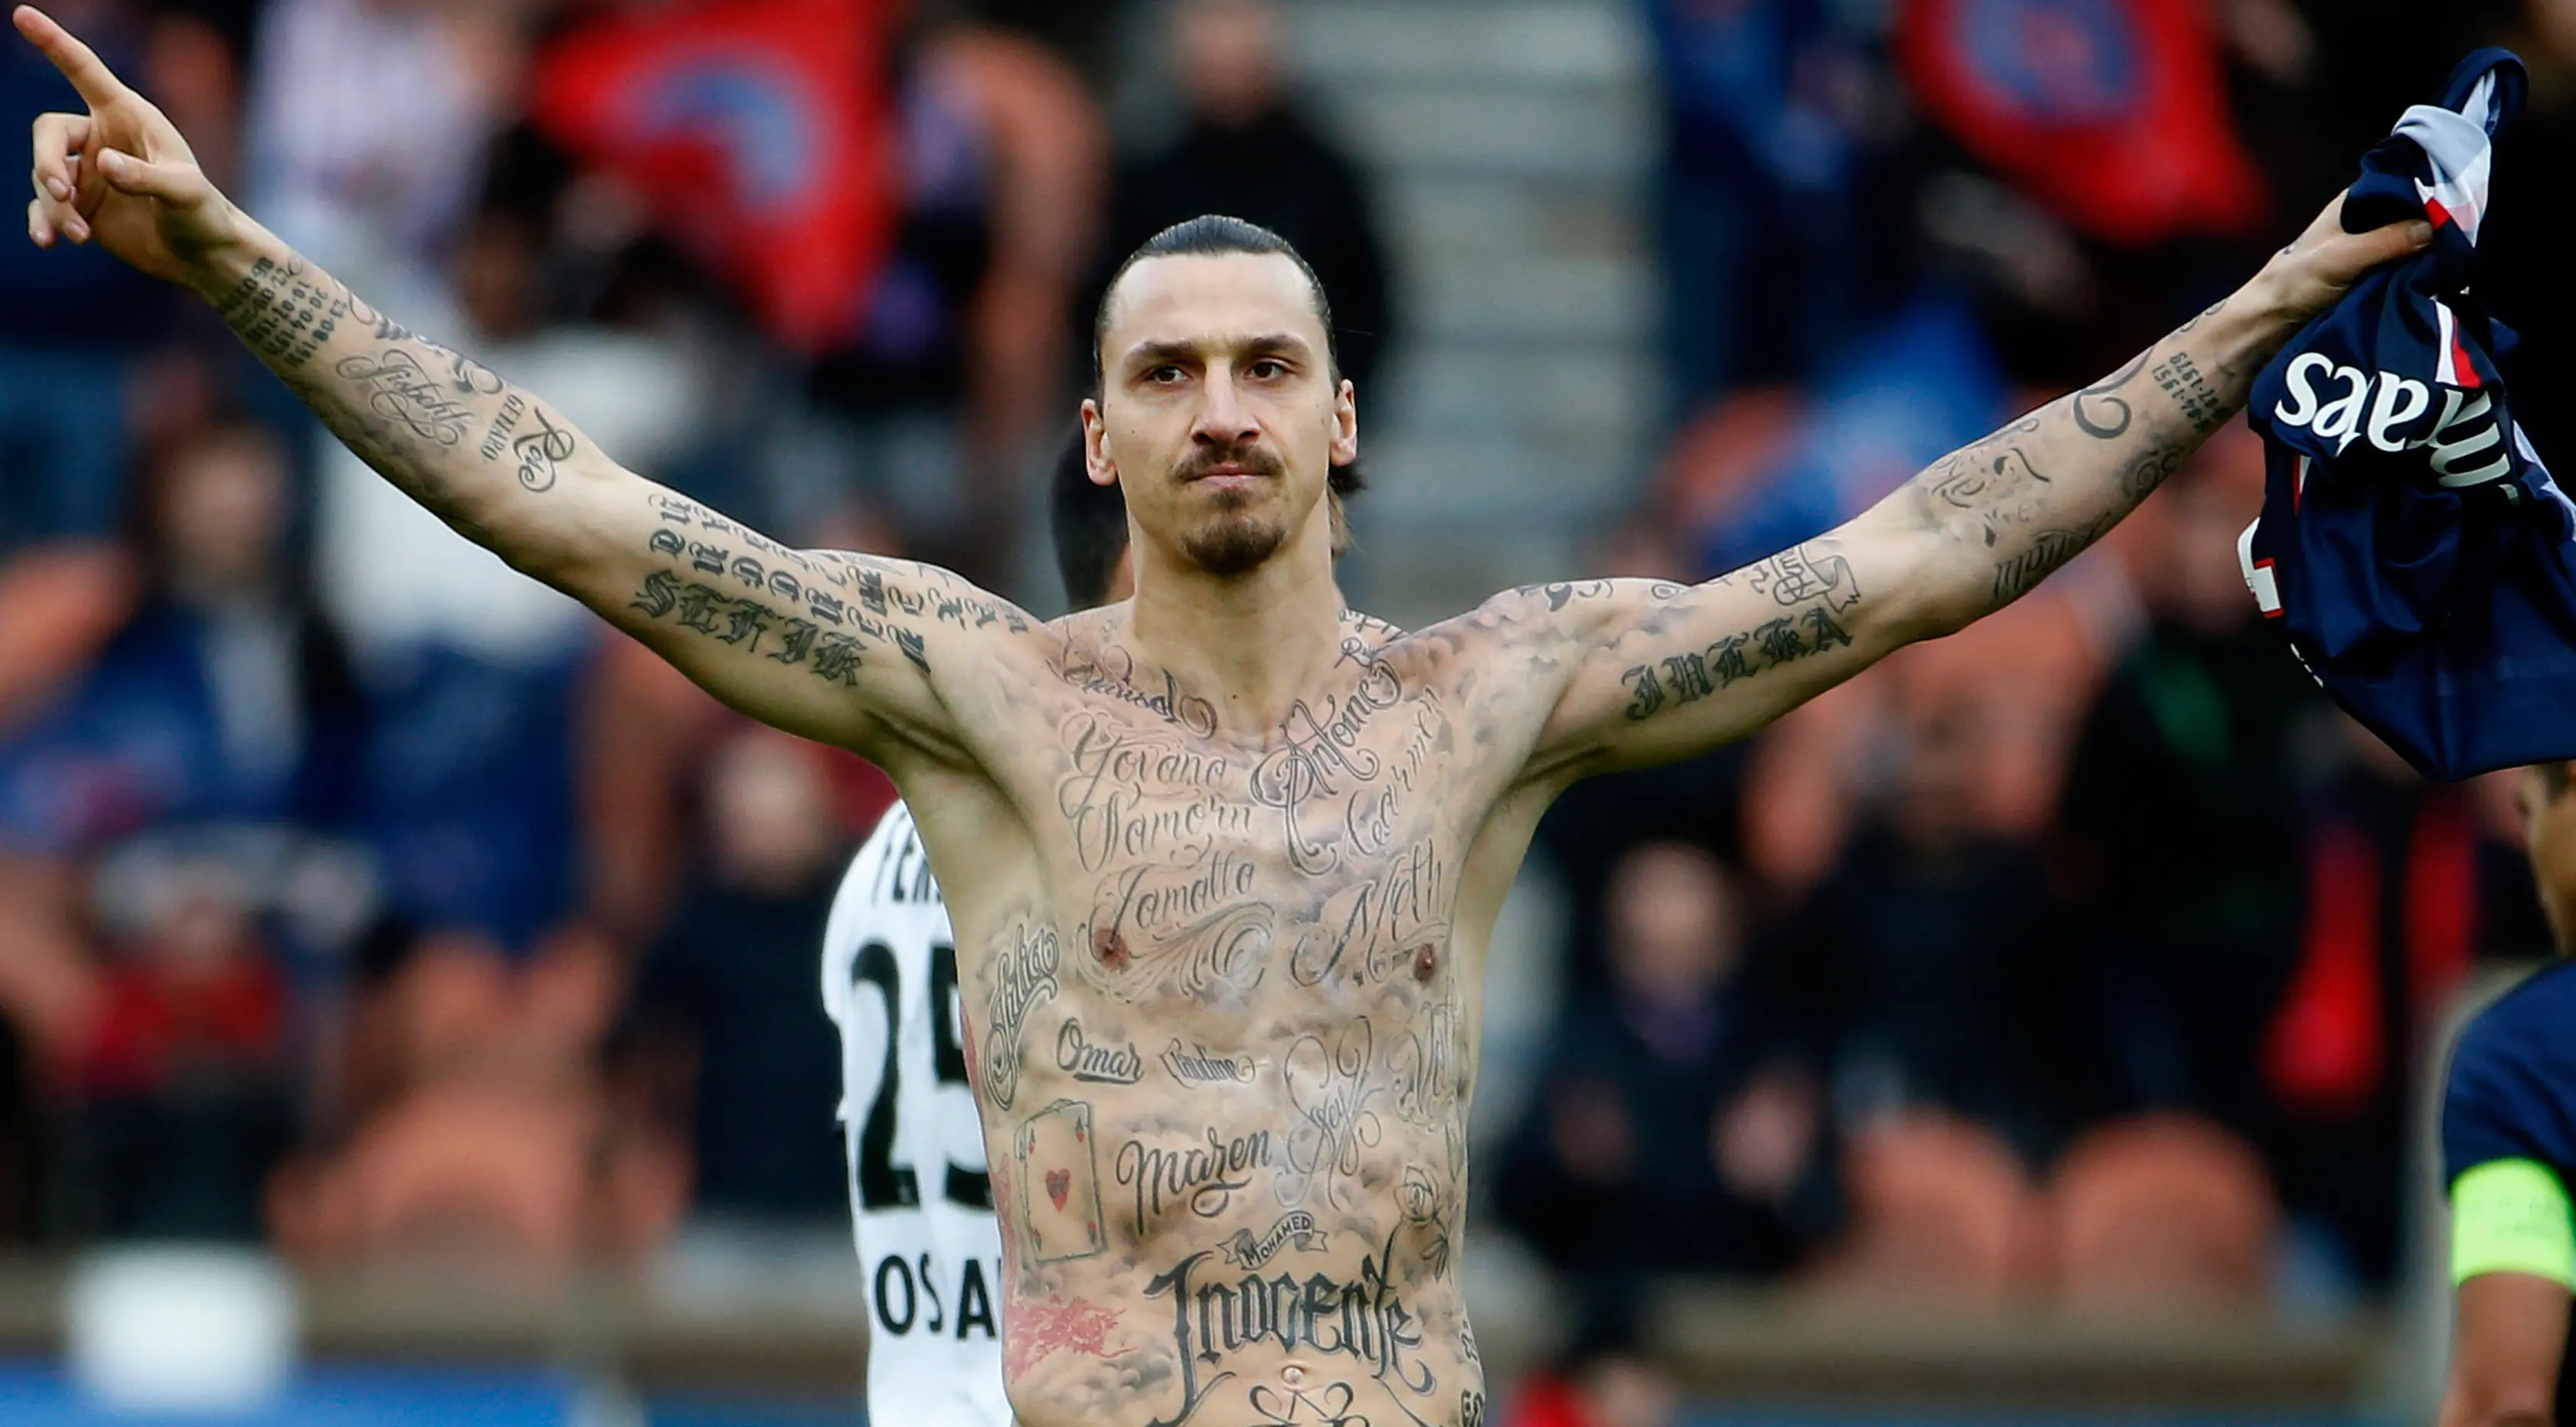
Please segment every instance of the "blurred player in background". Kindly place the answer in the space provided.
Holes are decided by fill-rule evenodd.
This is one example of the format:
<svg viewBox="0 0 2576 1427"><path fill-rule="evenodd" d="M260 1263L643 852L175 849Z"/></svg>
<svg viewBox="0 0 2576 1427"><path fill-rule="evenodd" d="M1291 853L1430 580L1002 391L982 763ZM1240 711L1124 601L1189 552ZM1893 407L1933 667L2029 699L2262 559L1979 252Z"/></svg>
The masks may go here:
<svg viewBox="0 0 2576 1427"><path fill-rule="evenodd" d="M2576 1397L2562 1369L2570 1336L2570 1290L2576 1290L2576 1224L2567 1187L2576 1176L2576 975L2565 957L2576 944L2576 765L2560 762L2524 769L2516 793L2538 892L2562 959L2521 983L2472 1021L2459 1038L2449 1076L2441 1127L2444 1173L2453 1212L2451 1275L2456 1287L2456 1325L2441 1427L2543 1427L2570 1420Z"/></svg>
<svg viewBox="0 0 2576 1427"><path fill-rule="evenodd" d="M1001 1253L981 1126L966 1075L956 949L949 916L909 809L898 801L856 855L831 910L822 947L822 1000L842 1039L845 1090L839 1115L846 1132L854 1229L872 1318L867 1383L870 1421L911 1427L1010 1427L996 1295L1001 1279ZM1054 543L1068 598L1077 610L1122 601L1133 593L1125 504L1118 490L1089 481L1078 438L1056 465L1051 496Z"/></svg>

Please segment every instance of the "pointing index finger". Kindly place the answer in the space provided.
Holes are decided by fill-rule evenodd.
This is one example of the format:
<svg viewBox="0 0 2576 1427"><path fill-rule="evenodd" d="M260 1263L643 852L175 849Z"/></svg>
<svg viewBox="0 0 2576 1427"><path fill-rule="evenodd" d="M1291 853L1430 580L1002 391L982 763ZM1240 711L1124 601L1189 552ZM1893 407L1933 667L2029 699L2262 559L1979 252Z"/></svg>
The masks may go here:
<svg viewBox="0 0 2576 1427"><path fill-rule="evenodd" d="M123 85L95 52L50 17L30 5L20 5L12 15L18 30L64 74L84 101L95 107L114 101L125 93Z"/></svg>

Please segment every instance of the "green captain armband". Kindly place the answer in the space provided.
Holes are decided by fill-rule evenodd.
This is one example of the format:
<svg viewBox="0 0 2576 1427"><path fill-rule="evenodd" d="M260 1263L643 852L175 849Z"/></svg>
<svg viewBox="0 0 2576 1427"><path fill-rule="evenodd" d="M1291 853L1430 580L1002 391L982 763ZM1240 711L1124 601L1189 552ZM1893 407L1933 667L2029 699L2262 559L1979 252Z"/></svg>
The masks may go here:
<svg viewBox="0 0 2576 1427"><path fill-rule="evenodd" d="M2558 1175L2545 1165L2527 1159L2504 1159L2478 1164L2460 1175L2452 1189L2451 1280L2456 1285L2484 1273L2513 1272L2537 1275L2576 1291L2576 1215Z"/></svg>

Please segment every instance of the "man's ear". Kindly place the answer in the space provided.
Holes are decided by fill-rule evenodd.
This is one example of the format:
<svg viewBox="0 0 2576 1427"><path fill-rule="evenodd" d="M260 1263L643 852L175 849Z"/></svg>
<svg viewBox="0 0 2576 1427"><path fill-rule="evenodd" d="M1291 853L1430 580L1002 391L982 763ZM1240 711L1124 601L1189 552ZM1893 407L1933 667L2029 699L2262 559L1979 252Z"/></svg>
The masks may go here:
<svg viewBox="0 0 2576 1427"><path fill-rule="evenodd" d="M1081 408L1086 475L1096 486L1115 487L1119 481L1099 401L1095 399L1084 399Z"/></svg>
<svg viewBox="0 0 2576 1427"><path fill-rule="evenodd" d="M1346 466L1357 460L1359 453L1359 434L1355 387L1346 377L1340 381L1335 402L1335 426L1330 459L1333 466Z"/></svg>

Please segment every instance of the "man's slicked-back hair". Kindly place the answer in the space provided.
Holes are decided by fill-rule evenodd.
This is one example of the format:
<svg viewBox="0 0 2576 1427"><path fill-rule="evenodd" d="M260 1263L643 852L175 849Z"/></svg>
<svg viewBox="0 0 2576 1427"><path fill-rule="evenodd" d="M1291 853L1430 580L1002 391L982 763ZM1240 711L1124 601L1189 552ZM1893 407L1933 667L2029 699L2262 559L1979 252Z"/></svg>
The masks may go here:
<svg viewBox="0 0 2576 1427"><path fill-rule="evenodd" d="M1143 261L1167 257L1244 255L1287 257L1305 277L1326 341L1329 376L1337 385L1340 379L1339 338L1330 300L1320 276L1290 241L1275 231L1244 219L1211 213L1170 226L1150 238L1122 261L1103 290L1095 316L1093 340L1095 392L1106 390L1106 344L1112 308L1118 289L1129 272ZM1366 487L1357 463L1332 467L1327 487L1337 498L1352 495Z"/></svg>
<svg viewBox="0 0 2576 1427"><path fill-rule="evenodd" d="M1100 486L1089 478L1083 436L1078 426L1071 441L1054 466L1050 495L1052 537L1059 569L1070 604L1079 611L1109 603L1109 590L1119 562L1129 543L1128 517L1122 490L1116 485Z"/></svg>

